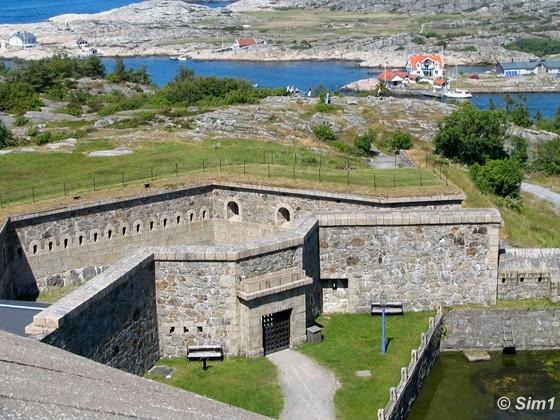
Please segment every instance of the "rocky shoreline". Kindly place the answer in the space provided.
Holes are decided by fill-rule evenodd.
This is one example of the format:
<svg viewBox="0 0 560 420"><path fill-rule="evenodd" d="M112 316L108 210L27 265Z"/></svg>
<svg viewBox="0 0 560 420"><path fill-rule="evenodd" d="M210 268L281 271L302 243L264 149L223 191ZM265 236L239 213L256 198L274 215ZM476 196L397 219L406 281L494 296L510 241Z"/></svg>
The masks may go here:
<svg viewBox="0 0 560 420"><path fill-rule="evenodd" d="M422 36L420 41L410 25L421 32L436 29L436 23L418 28L412 14L410 23L403 24L403 32L377 33L378 29L365 30L359 14L344 13L334 16L343 23L337 25L329 23L329 11L316 11L314 25L305 36L309 39L286 38L285 25L290 25L288 16L278 17L272 12L247 12L240 1L220 10L176 0L151 0L95 14L68 14L54 17L45 22L13 25L0 25L0 40L7 40L12 32L22 29L33 33L38 37L39 47L25 50L0 49L0 58L37 59L61 53L73 56L86 56L93 47L105 56L176 56L187 55L199 60L272 61L319 60L337 60L356 61L367 67L380 67L386 64L391 67L402 67L408 53L422 51L433 52L442 49L439 39ZM471 65L482 62L494 62L498 60L527 59L534 55L504 49L502 44L512 38L505 36L488 37L480 28L480 36L466 33L447 42L446 61L447 65ZM453 20L440 25L442 32L465 24L468 28L485 21L486 14L475 13L472 20ZM267 41L254 47L238 49L231 48L236 38L249 36ZM75 45L78 38L85 38L90 43L85 49ZM476 52L466 47L476 44ZM269 29L280 25L277 29Z"/></svg>

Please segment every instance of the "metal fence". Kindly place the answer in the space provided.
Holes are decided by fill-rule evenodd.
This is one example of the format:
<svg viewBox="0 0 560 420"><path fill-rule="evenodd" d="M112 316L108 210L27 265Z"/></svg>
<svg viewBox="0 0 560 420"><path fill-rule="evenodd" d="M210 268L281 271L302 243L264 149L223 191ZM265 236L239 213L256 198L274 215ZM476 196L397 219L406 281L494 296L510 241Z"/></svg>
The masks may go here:
<svg viewBox="0 0 560 420"><path fill-rule="evenodd" d="M328 162L312 157L300 157L294 154L265 152L261 162L217 158L161 165L154 165L135 168L128 167L120 172L100 170L89 176L76 176L60 178L40 184L33 184L25 188L0 191L0 207L23 203L34 203L42 199L64 197L77 197L80 193L92 192L114 188L124 188L133 185L149 184L154 181L202 174L228 176L240 181L245 177L277 178L324 183L339 183L377 188L389 188L442 185L447 179L446 167L435 160L429 160L431 170L415 168L389 169L356 168L352 160L334 162L332 158Z"/></svg>

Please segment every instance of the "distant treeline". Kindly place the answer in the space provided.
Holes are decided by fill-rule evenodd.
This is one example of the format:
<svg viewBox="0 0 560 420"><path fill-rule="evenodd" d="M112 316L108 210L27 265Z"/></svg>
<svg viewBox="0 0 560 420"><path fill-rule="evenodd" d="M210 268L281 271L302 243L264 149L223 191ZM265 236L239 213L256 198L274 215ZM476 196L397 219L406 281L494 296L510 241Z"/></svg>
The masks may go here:
<svg viewBox="0 0 560 420"><path fill-rule="evenodd" d="M245 103L254 103L267 96L284 94L284 89L256 88L251 82L229 78L196 77L192 71L184 67L179 68L176 78L160 89L155 88L144 66L138 69L127 69L122 59L117 58L113 72L107 74L104 65L98 57L92 56L84 59L65 57L56 57L33 61L25 61L10 69L0 62L0 111L22 114L27 111L39 108L42 104L41 98L68 101L68 113L81 113L82 105L86 105L91 112L99 112L105 115L125 109L134 109L147 105L161 106L226 105ZM93 96L90 92L78 89L76 80L85 77L107 80L114 83L132 83L140 85L149 85L151 93L147 94L143 88L137 85L137 94L126 96L116 91L110 94Z"/></svg>
<svg viewBox="0 0 560 420"><path fill-rule="evenodd" d="M544 38L520 38L511 43L505 45L505 48L512 50L516 50L525 52L540 56L545 56L557 54L560 54L560 39Z"/></svg>

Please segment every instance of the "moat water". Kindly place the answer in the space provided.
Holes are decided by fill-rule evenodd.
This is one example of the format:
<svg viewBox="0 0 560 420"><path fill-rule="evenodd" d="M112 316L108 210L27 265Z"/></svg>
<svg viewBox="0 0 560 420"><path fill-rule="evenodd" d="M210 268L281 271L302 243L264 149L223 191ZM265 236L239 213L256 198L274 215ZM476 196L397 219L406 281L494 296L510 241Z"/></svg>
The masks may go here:
<svg viewBox="0 0 560 420"><path fill-rule="evenodd" d="M436 362L413 407L409 420L482 420L537 419L556 420L560 419L560 352L528 351L510 355L499 353L491 353L492 360L485 362L468 363L461 353L442 353ZM507 405L507 401L511 402L510 409L499 409L498 404Z"/></svg>

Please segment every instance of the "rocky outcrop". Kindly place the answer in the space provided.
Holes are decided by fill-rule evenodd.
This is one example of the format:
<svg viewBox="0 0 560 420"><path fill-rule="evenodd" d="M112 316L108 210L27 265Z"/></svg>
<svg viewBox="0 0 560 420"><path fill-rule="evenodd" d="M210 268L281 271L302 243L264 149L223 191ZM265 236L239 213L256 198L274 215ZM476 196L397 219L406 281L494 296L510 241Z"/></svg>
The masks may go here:
<svg viewBox="0 0 560 420"><path fill-rule="evenodd" d="M238 11L245 10L254 10L271 8L292 7L299 7L303 9L314 8L326 8L332 10L355 11L381 12L432 13L466 11L470 11L478 9L484 9L484 11L501 11L515 5L523 7L527 7L531 5L521 3L516 0L502 0L490 2L486 0L457 0L451 1L435 0L335 0L240 0L229 6L230 9ZM533 7L537 6L536 3L540 6L547 4L553 5L554 1L541 1L539 2L524 2L527 3L535 3Z"/></svg>

